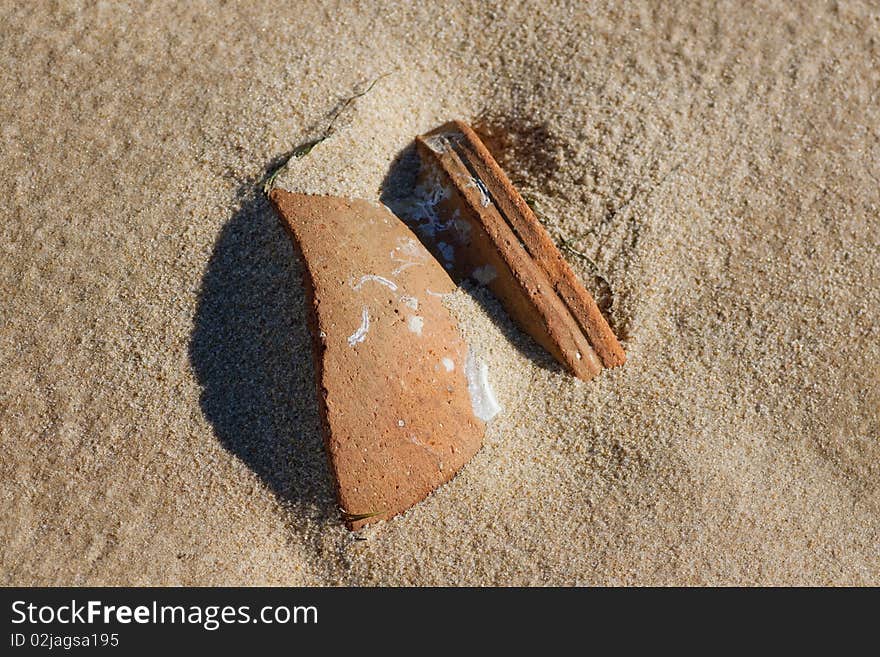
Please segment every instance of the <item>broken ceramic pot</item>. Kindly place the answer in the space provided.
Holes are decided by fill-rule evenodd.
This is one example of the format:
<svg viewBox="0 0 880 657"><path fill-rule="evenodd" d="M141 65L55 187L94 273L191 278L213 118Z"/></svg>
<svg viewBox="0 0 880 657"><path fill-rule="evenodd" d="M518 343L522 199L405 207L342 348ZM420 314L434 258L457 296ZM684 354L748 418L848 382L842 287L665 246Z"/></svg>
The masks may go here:
<svg viewBox="0 0 880 657"><path fill-rule="evenodd" d="M339 504L351 529L404 512L452 477L481 447L485 424L498 409L485 375L485 367L470 353L441 297L455 289L451 278L402 221L380 204L334 197L294 194L276 188L270 197L304 262L318 397L326 447L337 488Z"/></svg>
<svg viewBox="0 0 880 657"><path fill-rule="evenodd" d="M583 379L590 379L606 368L624 364L625 354L593 298L580 282L545 230L474 131L464 123L455 120L416 140L422 163L418 193L424 213L419 231L427 244L457 280L469 277L490 288L519 326L556 358L570 372Z"/></svg>

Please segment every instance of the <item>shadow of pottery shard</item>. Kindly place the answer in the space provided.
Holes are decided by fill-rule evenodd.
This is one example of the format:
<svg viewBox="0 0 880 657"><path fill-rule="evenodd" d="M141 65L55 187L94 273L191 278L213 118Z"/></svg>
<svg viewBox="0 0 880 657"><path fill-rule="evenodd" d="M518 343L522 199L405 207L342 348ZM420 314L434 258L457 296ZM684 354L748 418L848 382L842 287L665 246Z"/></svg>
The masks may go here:
<svg viewBox="0 0 880 657"><path fill-rule="evenodd" d="M421 161L419 192L427 219L418 229L427 233L436 255L458 279L471 277L490 288L516 322L570 372L582 379L590 379L606 367L614 367L625 363L625 354L594 300L580 282L543 227L473 130L461 121L454 121L416 139Z"/></svg>
<svg viewBox="0 0 880 657"><path fill-rule="evenodd" d="M383 205L335 197L294 194L276 188L270 199L286 226L305 265L305 285L309 303L315 367L325 442L336 483L339 502L351 530L405 511L449 479L479 450L491 407L487 414L482 381L468 381L468 364L473 358L440 296L455 289L450 277L404 224Z"/></svg>

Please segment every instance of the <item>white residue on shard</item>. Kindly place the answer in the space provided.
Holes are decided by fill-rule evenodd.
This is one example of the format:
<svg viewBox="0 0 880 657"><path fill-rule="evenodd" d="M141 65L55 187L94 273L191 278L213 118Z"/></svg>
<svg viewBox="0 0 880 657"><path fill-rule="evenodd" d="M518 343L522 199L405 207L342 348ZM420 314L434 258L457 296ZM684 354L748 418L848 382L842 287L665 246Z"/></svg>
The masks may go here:
<svg viewBox="0 0 880 657"><path fill-rule="evenodd" d="M488 379L488 366L477 358L473 351L469 349L466 357L465 368L465 374L474 415L486 423L495 417L502 409L497 400Z"/></svg>

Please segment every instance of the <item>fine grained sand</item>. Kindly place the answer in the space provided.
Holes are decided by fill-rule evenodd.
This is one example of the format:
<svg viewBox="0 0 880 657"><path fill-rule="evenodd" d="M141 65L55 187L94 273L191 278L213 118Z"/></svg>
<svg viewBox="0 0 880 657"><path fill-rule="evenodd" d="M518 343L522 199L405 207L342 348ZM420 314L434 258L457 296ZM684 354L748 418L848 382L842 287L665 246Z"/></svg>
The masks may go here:
<svg viewBox="0 0 880 657"><path fill-rule="evenodd" d="M5 584L565 584L573 583L880 584L880 9L868 2L659 3L572 4L280 3L227 4L5 3L0 7L0 209L0 373L1 476L0 581ZM389 72L341 115L335 134L279 178L284 184L387 200L411 171L410 140L450 118L465 118L492 134L498 158L558 241L570 240L572 264L594 292L605 297L630 361L586 384L560 373L478 290L459 291L449 302L484 355L505 413L491 426L483 449L456 479L407 514L353 538L338 521L318 430L299 269L287 238L256 187L285 153L322 132L342 101Z"/></svg>

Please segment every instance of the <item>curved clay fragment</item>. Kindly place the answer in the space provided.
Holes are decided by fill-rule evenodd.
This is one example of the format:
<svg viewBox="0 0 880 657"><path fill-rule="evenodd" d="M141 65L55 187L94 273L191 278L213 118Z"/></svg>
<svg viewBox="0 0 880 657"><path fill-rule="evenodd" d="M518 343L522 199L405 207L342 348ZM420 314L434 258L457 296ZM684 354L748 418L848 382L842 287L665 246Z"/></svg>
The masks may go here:
<svg viewBox="0 0 880 657"><path fill-rule="evenodd" d="M594 300L576 277L548 234L473 130L461 121L453 121L416 140L422 161L421 184L432 196L438 220L433 239L444 247L437 257L446 259L450 270L459 278L473 277L489 287L518 324L572 373L583 379L590 379L604 368L614 367L625 363L625 354Z"/></svg>
<svg viewBox="0 0 880 657"><path fill-rule="evenodd" d="M305 264L319 404L325 440L341 506L351 530L406 510L452 477L480 449L485 423L474 414L480 410L469 394L466 375L467 347L440 296L455 289L448 274L398 218L382 205L336 197L295 194L275 188L270 197Z"/></svg>

